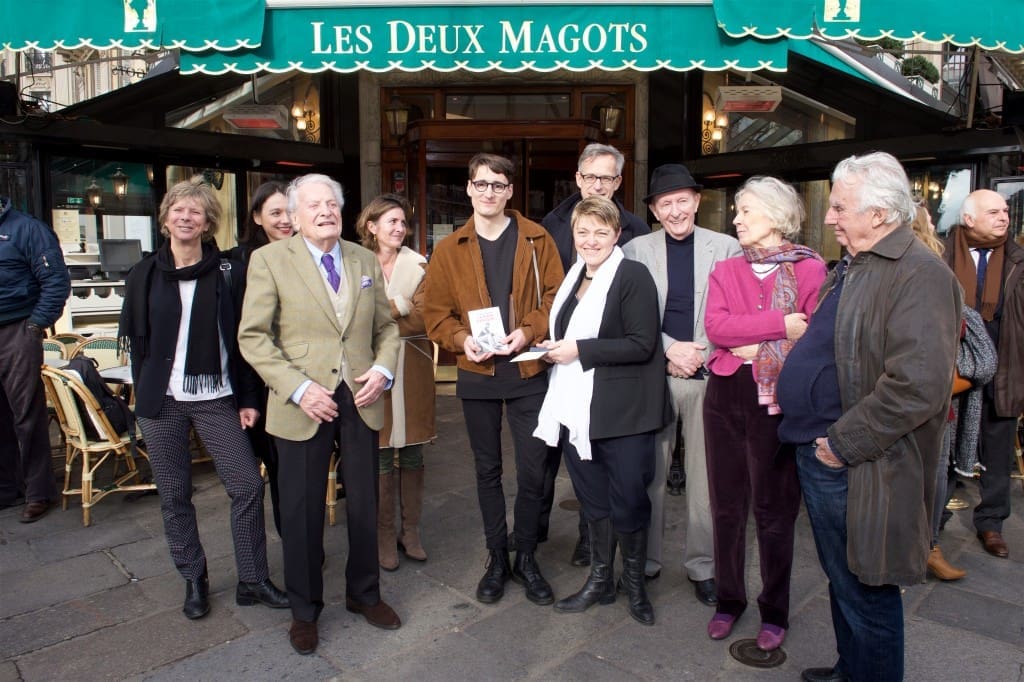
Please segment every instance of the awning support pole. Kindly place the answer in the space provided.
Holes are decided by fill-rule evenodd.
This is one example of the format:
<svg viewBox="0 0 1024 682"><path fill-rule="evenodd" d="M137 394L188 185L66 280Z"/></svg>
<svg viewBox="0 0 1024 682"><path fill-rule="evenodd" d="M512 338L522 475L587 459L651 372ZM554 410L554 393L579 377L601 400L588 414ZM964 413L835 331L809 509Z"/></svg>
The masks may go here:
<svg viewBox="0 0 1024 682"><path fill-rule="evenodd" d="M973 128L975 107L978 86L979 74L979 69L980 49L975 45L973 52L973 56L970 65L971 70L966 128L969 130Z"/></svg>

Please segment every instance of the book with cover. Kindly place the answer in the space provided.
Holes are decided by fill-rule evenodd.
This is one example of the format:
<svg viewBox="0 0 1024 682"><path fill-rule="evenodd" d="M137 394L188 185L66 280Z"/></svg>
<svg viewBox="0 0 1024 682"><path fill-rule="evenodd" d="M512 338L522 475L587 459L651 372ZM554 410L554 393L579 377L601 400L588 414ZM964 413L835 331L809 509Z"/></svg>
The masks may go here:
<svg viewBox="0 0 1024 682"><path fill-rule="evenodd" d="M504 352L508 350L508 346L500 341L506 336L499 308L494 307L472 310L468 312L472 336L477 342L483 352L493 353L498 352Z"/></svg>

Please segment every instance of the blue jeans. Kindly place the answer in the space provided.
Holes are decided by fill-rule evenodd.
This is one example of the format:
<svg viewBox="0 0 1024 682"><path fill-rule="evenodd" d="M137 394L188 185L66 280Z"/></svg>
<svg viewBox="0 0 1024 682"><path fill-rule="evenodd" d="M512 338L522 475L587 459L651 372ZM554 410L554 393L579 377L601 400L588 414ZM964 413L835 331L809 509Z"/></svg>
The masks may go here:
<svg viewBox="0 0 1024 682"><path fill-rule="evenodd" d="M871 586L861 583L848 567L846 517L848 488L848 469L831 469L815 458L815 443L797 446L798 472L820 562L828 578L832 618L839 656L835 669L855 682L902 680L904 672L904 630L902 601L899 587L895 585Z"/></svg>

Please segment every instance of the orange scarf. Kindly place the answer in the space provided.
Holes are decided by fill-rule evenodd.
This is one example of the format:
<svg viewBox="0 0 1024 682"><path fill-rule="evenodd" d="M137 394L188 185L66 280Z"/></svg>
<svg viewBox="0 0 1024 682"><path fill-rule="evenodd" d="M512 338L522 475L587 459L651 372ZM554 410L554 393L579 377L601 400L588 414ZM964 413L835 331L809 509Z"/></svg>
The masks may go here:
<svg viewBox="0 0 1024 682"><path fill-rule="evenodd" d="M989 248L987 270L982 292L981 305L978 311L985 321L991 321L994 317L998 304L1002 282L1006 235L994 240L984 242L978 240L961 224L955 228L956 234L952 241L953 251L953 269L958 280L964 290L964 302L973 308L977 300L977 268L969 248Z"/></svg>

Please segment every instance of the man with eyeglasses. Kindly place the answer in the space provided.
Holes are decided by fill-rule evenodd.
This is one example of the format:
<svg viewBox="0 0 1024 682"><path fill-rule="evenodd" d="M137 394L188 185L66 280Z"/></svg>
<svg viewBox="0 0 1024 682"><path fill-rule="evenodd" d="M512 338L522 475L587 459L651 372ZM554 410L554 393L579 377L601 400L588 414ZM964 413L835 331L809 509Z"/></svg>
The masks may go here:
<svg viewBox="0 0 1024 682"><path fill-rule="evenodd" d="M619 209L621 230L617 244L621 247L635 237L650 233L651 229L644 220L632 213L614 196L621 184L624 161L624 155L613 146L593 142L585 147L579 158L575 181L579 191L569 196L543 218L542 224L552 236L557 246L563 269L567 271L577 259L571 228L571 216L576 205L584 199L598 195L612 200ZM550 513L553 505L554 485L561 459L560 449L552 448L549 454L545 481L544 502L541 513L539 537L542 542L546 540ZM581 510L578 525L579 535L570 559L571 564L577 566L588 566L590 562L590 547L586 523L583 519Z"/></svg>
<svg viewBox="0 0 1024 682"><path fill-rule="evenodd" d="M511 358L548 337L548 314L563 274L554 240L540 225L505 207L513 192L514 164L504 157L481 153L471 158L466 190L474 210L468 222L436 245L426 274L423 316L429 338L457 356L456 396L460 398L475 464L478 496L488 553L485 573L478 585L475 598L484 603L495 603L503 596L505 583L511 579L525 586L527 599L541 606L554 603L554 596L535 559L547 450L546 443L532 436L547 388L547 364L540 360L511 363ZM503 408L513 438L517 485L514 507L515 564L510 563L502 473L501 422ZM499 339L505 350L486 353L472 333L469 312L497 306L506 335Z"/></svg>

